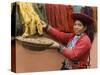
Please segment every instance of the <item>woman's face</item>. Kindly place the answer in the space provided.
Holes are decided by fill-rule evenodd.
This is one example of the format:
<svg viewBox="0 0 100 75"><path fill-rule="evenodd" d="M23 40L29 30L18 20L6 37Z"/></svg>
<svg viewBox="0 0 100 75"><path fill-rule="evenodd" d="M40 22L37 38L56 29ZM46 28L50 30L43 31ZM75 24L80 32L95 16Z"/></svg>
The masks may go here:
<svg viewBox="0 0 100 75"><path fill-rule="evenodd" d="M86 29L86 28L82 23L81 21L77 20L74 22L73 29L75 34L78 35L82 34Z"/></svg>

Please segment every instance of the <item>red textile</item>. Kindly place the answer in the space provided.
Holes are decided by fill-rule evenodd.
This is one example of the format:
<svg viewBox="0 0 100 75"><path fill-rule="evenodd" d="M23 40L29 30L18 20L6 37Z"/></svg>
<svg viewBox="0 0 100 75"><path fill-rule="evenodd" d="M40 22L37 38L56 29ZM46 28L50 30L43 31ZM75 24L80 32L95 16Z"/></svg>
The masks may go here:
<svg viewBox="0 0 100 75"><path fill-rule="evenodd" d="M76 68L81 68L86 66L88 62L87 60L88 58L89 53L91 46L91 42L89 38L85 33L76 43L74 47L75 48L70 49L68 48L64 48L62 52L62 53L67 59L68 57L70 61L71 59L71 61L77 59L78 59L79 65L78 63L76 67L75 66L75 64L72 64L73 67L74 65L73 69L74 68L78 67ZM64 43L68 43L74 36L74 34L72 33L67 33L69 34L61 32L60 32L57 30L51 27L48 31L49 33L50 34L56 39Z"/></svg>
<svg viewBox="0 0 100 75"><path fill-rule="evenodd" d="M68 32L73 32L73 19L71 17L72 11L73 11L71 6L64 5L58 4L45 4L45 8L47 9L45 9L48 22L48 24L49 24L55 28L61 31Z"/></svg>

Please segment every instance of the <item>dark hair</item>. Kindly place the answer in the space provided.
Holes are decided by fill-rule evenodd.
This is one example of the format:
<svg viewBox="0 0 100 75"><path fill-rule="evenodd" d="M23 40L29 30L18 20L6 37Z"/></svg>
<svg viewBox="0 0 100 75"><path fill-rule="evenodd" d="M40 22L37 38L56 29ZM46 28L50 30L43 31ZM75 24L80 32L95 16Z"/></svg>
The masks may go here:
<svg viewBox="0 0 100 75"><path fill-rule="evenodd" d="M77 20L81 21L84 27L88 27L87 28L85 31L85 32L88 36L90 38L91 42L93 42L94 36L94 30L92 22L91 24L85 22L78 19L74 19L74 22Z"/></svg>
<svg viewBox="0 0 100 75"><path fill-rule="evenodd" d="M86 31L85 31L89 37L91 41L92 42L93 42L94 36L94 31L93 24L89 24L91 25L86 25L87 27ZM84 24L83 23L83 25L84 25Z"/></svg>

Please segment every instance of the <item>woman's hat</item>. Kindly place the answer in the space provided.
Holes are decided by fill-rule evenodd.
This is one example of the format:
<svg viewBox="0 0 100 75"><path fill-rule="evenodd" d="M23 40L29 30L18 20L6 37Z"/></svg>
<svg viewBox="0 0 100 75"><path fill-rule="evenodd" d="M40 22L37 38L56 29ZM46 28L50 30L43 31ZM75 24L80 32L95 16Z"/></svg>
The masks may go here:
<svg viewBox="0 0 100 75"><path fill-rule="evenodd" d="M79 20L86 24L93 24L93 19L89 16L85 14L81 13L72 13L72 18L75 20Z"/></svg>

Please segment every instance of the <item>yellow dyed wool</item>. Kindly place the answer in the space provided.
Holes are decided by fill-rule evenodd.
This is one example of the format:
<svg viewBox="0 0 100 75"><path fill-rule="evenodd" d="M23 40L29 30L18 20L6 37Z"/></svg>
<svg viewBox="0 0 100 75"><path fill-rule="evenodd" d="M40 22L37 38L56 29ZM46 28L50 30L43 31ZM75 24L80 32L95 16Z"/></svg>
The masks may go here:
<svg viewBox="0 0 100 75"><path fill-rule="evenodd" d="M25 37L36 34L37 33L40 35L44 34L43 33L43 30L42 25L40 21L39 15L35 12L32 6L32 3L22 2L17 2L17 4L19 7L20 19L25 28L24 27L24 32L22 36L23 37ZM37 31L36 30L37 28Z"/></svg>

